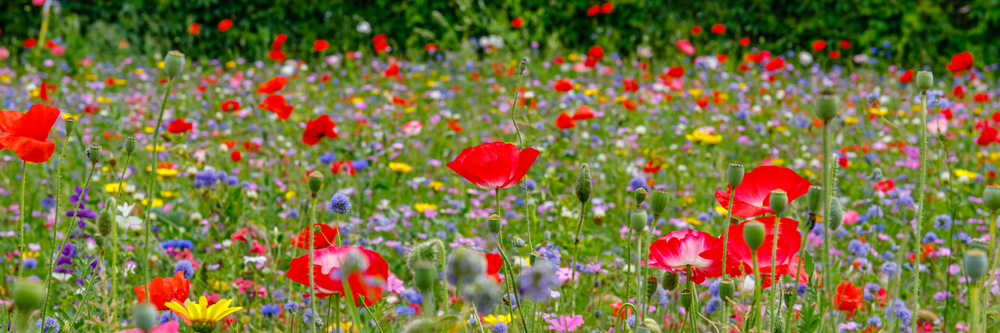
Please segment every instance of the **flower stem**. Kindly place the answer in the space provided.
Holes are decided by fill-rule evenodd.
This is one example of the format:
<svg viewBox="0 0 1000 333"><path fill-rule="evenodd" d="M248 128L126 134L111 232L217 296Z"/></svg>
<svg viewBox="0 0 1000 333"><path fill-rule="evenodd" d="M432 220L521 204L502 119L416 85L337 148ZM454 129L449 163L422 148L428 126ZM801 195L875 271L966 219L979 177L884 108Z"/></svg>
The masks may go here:
<svg viewBox="0 0 1000 333"><path fill-rule="evenodd" d="M24 239L25 217L26 213L25 198L26 189L25 191L26 175L27 161L23 161L22 165L21 184L21 191L19 208L20 212L20 240L18 246L19 256L21 257L19 261L20 266L17 270L17 281L20 281L23 272L24 248Z"/></svg>
<svg viewBox="0 0 1000 333"><path fill-rule="evenodd" d="M979 333L978 326L979 328L980 314L979 308L980 300L981 288L979 280L973 281L972 286L970 292L971 298L970 307L971 315L970 328L969 333Z"/></svg>
<svg viewBox="0 0 1000 333"><path fill-rule="evenodd" d="M830 262L829 247L831 230L829 218L830 212L832 192L833 190L832 185L829 138L829 123L828 121L823 124L823 157L822 161L823 165L823 190L822 197L824 233L824 237L822 259L822 265L823 281L829 281L829 273L832 269ZM823 314L827 311L823 304L827 297L833 297L826 290L822 290L825 296L818 299L819 309ZM820 327L823 327L822 322L826 317L821 315L821 323Z"/></svg>
<svg viewBox="0 0 1000 333"><path fill-rule="evenodd" d="M755 249L752 254L754 281L754 303L751 318L748 320L752 323L750 326L751 330L755 326L759 326L760 316L760 309L762 305L761 297L762 291L762 283L759 271L758 258Z"/></svg>
<svg viewBox="0 0 1000 333"><path fill-rule="evenodd" d="M354 329L356 331L361 332L357 327L361 325L360 317L357 310L357 306L355 302L355 297L352 291L348 282L349 278L347 277L351 274L356 274L356 272L349 272L348 271L346 275L342 270L342 282L346 296L347 294L349 299L348 306L349 312L351 313ZM358 295L358 302L363 303L364 301L362 295Z"/></svg>
<svg viewBox="0 0 1000 333"><path fill-rule="evenodd" d="M722 236L723 240L723 253L722 260L723 278L725 278L725 272L727 260L726 260L728 253L728 230L731 223L732 213L731 215L734 197L737 186L730 189L728 208L724 222L724 228ZM722 309L721 313L723 324L722 322L723 327L727 327L729 324L729 313L727 310L728 300L724 299L722 301Z"/></svg>
<svg viewBox="0 0 1000 333"><path fill-rule="evenodd" d="M576 230L576 234L574 240L574 247L573 258L571 266L569 267L571 271L570 282L573 283L573 291L570 298L572 299L570 311L572 316L575 315L577 293L579 284L575 279L577 269L576 268L576 263L578 256L578 252L579 244L586 207L586 201L581 204L580 216Z"/></svg>
<svg viewBox="0 0 1000 333"><path fill-rule="evenodd" d="M691 309L687 310L688 314L691 318L691 329L692 333L697 332L697 317L694 315L699 312L698 307L698 297L696 289L696 286L693 281L692 276L693 276L691 267L689 264L686 269L688 289L691 294Z"/></svg>
<svg viewBox="0 0 1000 333"><path fill-rule="evenodd" d="M639 305L640 311L637 312L636 317L639 322L641 322L643 317L643 312L647 310L642 301L645 291L645 279L643 275L644 273L642 260L643 248L643 244L645 233L644 229L636 230L638 244L637 253L637 262L636 275L638 279L637 284L637 294L636 301Z"/></svg>
<svg viewBox="0 0 1000 333"><path fill-rule="evenodd" d="M111 239L112 243L111 258L111 262L112 270L110 275L111 283L111 292L112 300L117 300L117 291L116 286L118 269L117 262L117 253L118 249L117 242L117 220L116 222L117 215L113 213L112 216L112 226ZM124 190L123 185L124 178L130 161L131 153L127 153L126 157L118 186L117 202L121 202L121 195ZM112 311L112 318L116 318L117 311ZM112 207L111 209L116 209L116 207Z"/></svg>
<svg viewBox="0 0 1000 333"><path fill-rule="evenodd" d="M313 230L313 226L316 220L316 213L317 208L316 203L317 202L315 193L313 193L311 201L310 212L310 221L307 227L309 236L309 250L309 293L313 295L309 296L310 302L310 307L313 312L313 325L311 325L313 333L317 332L315 322L319 317L319 313L316 304L315 284L314 267L314 246L315 246L314 242L315 234ZM344 279L346 285L346 279Z"/></svg>
<svg viewBox="0 0 1000 333"><path fill-rule="evenodd" d="M158 118L154 131L152 139L152 158L151 171L147 193L148 197L148 203L144 220L144 238L143 247L144 249L142 257L146 265L143 270L144 274L144 281L149 284L150 278L150 266L148 254L150 250L150 246L149 238L151 231L151 224L150 217L155 199L155 181L157 176L158 166L157 162L158 158L158 152L157 147L159 130L161 126L170 91L172 90L173 78L168 78L167 84L162 100ZM145 290L145 298L149 303L150 299L149 293L150 291L148 284Z"/></svg>
<svg viewBox="0 0 1000 333"><path fill-rule="evenodd" d="M526 61L522 60L519 64L519 74L517 84L515 88L510 114L513 125L514 125L519 144L519 149L525 149L521 134L516 119L516 114L515 114L517 103L517 97L519 93L519 88L523 74L523 72L527 67L521 68L521 64L526 65ZM522 177L522 189L525 195L525 217L527 230L528 242L530 249L534 250L532 235L531 231L532 227L530 216L531 205L529 204L528 195L526 184L527 177Z"/></svg>
<svg viewBox="0 0 1000 333"><path fill-rule="evenodd" d="M372 315L372 313L368 306L364 301L364 296L359 295L360 300L361 304L365 306L366 312L370 315ZM374 316L373 315L373 320L380 333L385 333L380 324L378 318L374 318Z"/></svg>
<svg viewBox="0 0 1000 333"><path fill-rule="evenodd" d="M775 260L777 255L778 241L778 236L781 234L779 228L780 230L781 213L775 216L773 241L771 263L771 278L772 282L771 286L772 290L772 297L770 301L775 303L771 310L770 323L772 330L776 327L775 322L775 316L780 308L779 288L781 289L777 280L778 275L776 271L776 267Z"/></svg>
<svg viewBox="0 0 1000 333"><path fill-rule="evenodd" d="M926 99L927 93L925 89L922 93L921 120L920 125L921 129L920 144L920 157L919 180L917 186L917 194L916 198L917 210L914 230L916 238L914 274L914 279L912 296L914 299L914 314L920 311L920 275L921 255L920 250L921 224L925 206L925 192L927 168L927 121ZM912 325L915 331L919 331L916 314L912 318ZM993 231L995 231L995 221L991 221L991 251L993 242Z"/></svg>

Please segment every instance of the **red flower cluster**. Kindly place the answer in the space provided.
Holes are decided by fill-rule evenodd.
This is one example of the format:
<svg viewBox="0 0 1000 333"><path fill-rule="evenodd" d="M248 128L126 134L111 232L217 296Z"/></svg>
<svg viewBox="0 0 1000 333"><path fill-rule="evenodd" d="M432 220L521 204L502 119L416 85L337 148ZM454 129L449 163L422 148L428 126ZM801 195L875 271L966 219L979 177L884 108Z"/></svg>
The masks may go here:
<svg viewBox="0 0 1000 333"><path fill-rule="evenodd" d="M602 5L594 5L588 8L587 13L588 16L594 16L600 13L609 14L613 11L614 7L613 3L606 3Z"/></svg>
<svg viewBox="0 0 1000 333"><path fill-rule="evenodd" d="M384 34L380 34L372 37L372 41L374 45L374 49L379 53L385 52L390 47L387 41L387 36Z"/></svg>
<svg viewBox="0 0 1000 333"><path fill-rule="evenodd" d="M182 118L177 118L170 122L167 127L168 132L175 134L187 132L193 130L193 124L187 122Z"/></svg>
<svg viewBox="0 0 1000 333"><path fill-rule="evenodd" d="M275 61L280 62L285 60L286 56L282 49L284 44L287 40L287 35L283 34L279 34L275 39L270 46L271 51L269 51L268 57Z"/></svg>

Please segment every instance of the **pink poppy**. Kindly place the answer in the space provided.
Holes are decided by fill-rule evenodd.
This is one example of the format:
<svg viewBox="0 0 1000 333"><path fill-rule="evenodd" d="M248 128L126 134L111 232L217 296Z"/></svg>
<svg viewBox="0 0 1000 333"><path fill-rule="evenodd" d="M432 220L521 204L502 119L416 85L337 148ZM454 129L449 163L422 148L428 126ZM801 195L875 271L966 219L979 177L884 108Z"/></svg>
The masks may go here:
<svg viewBox="0 0 1000 333"><path fill-rule="evenodd" d="M703 283L706 277L717 277L722 275L722 244L721 240L707 233L690 229L685 229L668 233L652 243L649 248L648 262L649 266L679 273L685 273L688 266L692 269L691 279L696 283Z"/></svg>

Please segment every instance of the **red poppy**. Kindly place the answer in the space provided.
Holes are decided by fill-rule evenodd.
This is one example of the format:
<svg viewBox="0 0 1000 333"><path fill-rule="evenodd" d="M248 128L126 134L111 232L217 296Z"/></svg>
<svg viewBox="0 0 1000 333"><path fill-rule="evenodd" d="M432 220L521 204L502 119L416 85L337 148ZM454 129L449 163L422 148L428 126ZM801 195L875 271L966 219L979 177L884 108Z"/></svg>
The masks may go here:
<svg viewBox="0 0 1000 333"><path fill-rule="evenodd" d="M771 60L765 65L765 69L768 71L774 71L780 69L784 67L784 63L783 59L779 57L776 57Z"/></svg>
<svg viewBox="0 0 1000 333"><path fill-rule="evenodd" d="M323 223L317 223L313 225L314 228L319 226L320 232L313 232L313 246L314 250L323 249L335 245L339 229L335 228ZM295 246L299 248L309 250L309 227L305 227L301 232L291 239L291 245Z"/></svg>
<svg viewBox="0 0 1000 333"><path fill-rule="evenodd" d="M567 112L563 112L556 118L555 126L561 130L564 130L570 128L574 128L576 125L574 120Z"/></svg>
<svg viewBox="0 0 1000 333"><path fill-rule="evenodd" d="M691 34L694 35L698 35L702 33L703 31L703 30L700 26L696 25L692 27Z"/></svg>
<svg viewBox="0 0 1000 333"><path fill-rule="evenodd" d="M240 162L242 159L242 153L238 150L234 150L234 151L230 153L230 157L233 162Z"/></svg>
<svg viewBox="0 0 1000 333"><path fill-rule="evenodd" d="M31 48L35 46L36 46L37 42L34 38L29 38L25 40L24 39L23 46L26 48Z"/></svg>
<svg viewBox="0 0 1000 333"><path fill-rule="evenodd" d="M686 55L691 56L695 54L696 50L692 44L688 41L683 39L676 42L675 45L678 49L679 50Z"/></svg>
<svg viewBox="0 0 1000 333"><path fill-rule="evenodd" d="M457 133L461 133L463 130L463 128L457 121L453 120L452 120L448 122L448 124L449 128L453 130L453 131Z"/></svg>
<svg viewBox="0 0 1000 333"><path fill-rule="evenodd" d="M859 309L863 309L864 297L862 291L849 282L845 280L839 283L836 289L835 296L833 304L839 311L850 312L847 318L849 319L854 316L854 312Z"/></svg>
<svg viewBox="0 0 1000 333"><path fill-rule="evenodd" d="M843 49L848 49L851 47L851 43L847 40L841 40L839 43L840 48Z"/></svg>
<svg viewBox="0 0 1000 333"><path fill-rule="evenodd" d="M336 161L331 164L331 170L332 174L336 175L342 172L346 173L347 175L352 176L356 175L356 171L353 167L353 163L350 161Z"/></svg>
<svg viewBox="0 0 1000 333"><path fill-rule="evenodd" d="M885 180L877 181L876 185L872 188L875 190L880 191L883 193L887 193L894 190L894 180L892 179L887 179Z"/></svg>
<svg viewBox="0 0 1000 333"><path fill-rule="evenodd" d="M901 83L908 83L912 81L914 77L914 75L913 70L907 70L898 78Z"/></svg>
<svg viewBox="0 0 1000 333"><path fill-rule="evenodd" d="M356 306L372 306L380 300L385 289L389 273L388 266L385 260L376 252L357 246L344 246L342 247L329 247L324 249L313 251L314 260L310 263L308 254L292 259L286 276L292 280L308 287L310 283L309 264L313 265L313 272L312 277L315 284L315 296L323 298L336 294L344 295L345 291L343 278L345 277L352 293L351 298ZM367 259L367 266L354 271L344 272L341 266L351 254L356 255ZM360 296L364 296L364 303L360 302Z"/></svg>
<svg viewBox="0 0 1000 333"><path fill-rule="evenodd" d="M227 100L221 104L220 109L224 112L233 112L240 109L241 105L238 101L231 100Z"/></svg>
<svg viewBox="0 0 1000 333"><path fill-rule="evenodd" d="M823 40L817 40L812 42L811 46L813 50L817 52L823 50L826 46L826 42Z"/></svg>
<svg viewBox="0 0 1000 333"><path fill-rule="evenodd" d="M392 99L392 103L395 105L405 106L409 106L411 102L403 98L397 96L393 96Z"/></svg>
<svg viewBox="0 0 1000 333"><path fill-rule="evenodd" d="M486 274L497 281L498 283L502 281L499 275L499 273L503 266L503 262L502 258L499 254L487 253L484 255L487 265Z"/></svg>
<svg viewBox="0 0 1000 333"><path fill-rule="evenodd" d="M512 20L511 25L514 28L522 28L524 23L524 19L520 17L517 17Z"/></svg>
<svg viewBox="0 0 1000 333"><path fill-rule="evenodd" d="M565 92L569 91L573 89L573 85L572 81L569 80L571 79L562 79L556 81L553 86L556 91L561 92Z"/></svg>
<svg viewBox="0 0 1000 333"><path fill-rule="evenodd" d="M955 97L959 99L964 99L967 89L965 86L961 85L957 85L953 88L952 95Z"/></svg>
<svg viewBox="0 0 1000 333"><path fill-rule="evenodd" d="M655 158L648 161L644 164L643 169L644 172L652 174L658 172L662 169L663 165L662 163L657 163L663 160L661 159L663 158Z"/></svg>
<svg viewBox="0 0 1000 333"><path fill-rule="evenodd" d="M429 43L425 45L425 50L428 52L435 52L438 48L437 44Z"/></svg>
<svg viewBox="0 0 1000 333"><path fill-rule="evenodd" d="M590 16L594 16L600 13L600 6L598 5L594 5L590 7L589 7L587 11L587 15Z"/></svg>
<svg viewBox="0 0 1000 333"><path fill-rule="evenodd" d="M313 50L316 52L320 52L324 51L328 49L330 45L328 41L322 40L316 40L313 46Z"/></svg>
<svg viewBox="0 0 1000 333"><path fill-rule="evenodd" d="M168 278L156 277L148 284L151 304L155 306L159 310L168 310L165 304L171 301L176 301L181 303L187 300L190 286L187 279L185 279L183 271L177 271L174 276ZM139 303L145 302L146 285L134 286L133 289L136 292Z"/></svg>
<svg viewBox="0 0 1000 333"><path fill-rule="evenodd" d="M263 100L263 104L259 104L258 107L269 111L277 114L279 119L284 120L288 120L291 113L295 108L291 105L287 104L287 102L284 96L276 94L267 97Z"/></svg>
<svg viewBox="0 0 1000 333"><path fill-rule="evenodd" d="M633 79L626 79L625 81L624 79L622 84L625 92L637 92L639 88L639 87L635 80Z"/></svg>
<svg viewBox="0 0 1000 333"><path fill-rule="evenodd" d="M585 105L581 105L572 116L572 120L585 120L594 118L595 116L590 106Z"/></svg>
<svg viewBox="0 0 1000 333"><path fill-rule="evenodd" d="M380 34L373 36L371 40L372 40L373 43L387 42L387 35L385 34Z"/></svg>
<svg viewBox="0 0 1000 333"><path fill-rule="evenodd" d="M595 67L599 59L595 58L587 58L584 63L586 68L591 68Z"/></svg>
<svg viewBox="0 0 1000 333"><path fill-rule="evenodd" d="M52 101L49 95L49 90L53 91L56 89L56 85L50 84L46 83L48 82L42 81L39 90L39 99L40 99L49 103L53 102Z"/></svg>
<svg viewBox="0 0 1000 333"><path fill-rule="evenodd" d="M726 62L728 60L728 56L724 54L718 54L716 57L718 62L722 63Z"/></svg>
<svg viewBox="0 0 1000 333"><path fill-rule="evenodd" d="M167 127L168 132L175 134L187 132L193 130L193 124L187 122L182 118L177 118L170 122Z"/></svg>
<svg viewBox="0 0 1000 333"><path fill-rule="evenodd" d="M285 34L280 34L276 36L274 41L272 45L272 47L275 45L279 46L283 45L286 41L287 39L287 35Z"/></svg>
<svg viewBox="0 0 1000 333"><path fill-rule="evenodd" d="M714 24L710 29L711 32L715 34L725 34L726 28L724 24Z"/></svg>
<svg viewBox="0 0 1000 333"><path fill-rule="evenodd" d="M285 60L286 59L286 55L283 51L277 50L271 50L273 51L269 51L268 55L269 59L271 59L277 62L281 62Z"/></svg>
<svg viewBox="0 0 1000 333"><path fill-rule="evenodd" d="M383 70L383 76L386 77L396 76L399 71L399 67L396 63L392 63L384 72Z"/></svg>
<svg viewBox="0 0 1000 333"><path fill-rule="evenodd" d="M231 19L225 19L221 21L220 21L218 25L218 29L220 32L224 32L228 30L232 27L233 23Z"/></svg>
<svg viewBox="0 0 1000 333"><path fill-rule="evenodd" d="M261 94L273 94L280 90L284 87L287 82L287 78L282 76L276 76L263 83L259 84L259 87L256 93Z"/></svg>
<svg viewBox="0 0 1000 333"><path fill-rule="evenodd" d="M601 13L605 14L609 14L613 11L614 5L611 3L606 3L602 5L601 6Z"/></svg>
<svg viewBox="0 0 1000 333"><path fill-rule="evenodd" d="M0 110L0 149L7 149L16 153L18 157L27 162L40 163L48 161L54 152L55 142L47 140L48 135L60 114L60 110L43 104L34 104L27 113L16 111L6 111Z"/></svg>
<svg viewBox="0 0 1000 333"><path fill-rule="evenodd" d="M602 47L600 46L593 46L588 50L587 57L589 58L602 59L604 55L604 51Z"/></svg>
<svg viewBox="0 0 1000 333"><path fill-rule="evenodd" d="M772 271L780 275L790 275L797 278L800 284L808 284L808 279L803 267L799 267L800 258L796 254L801 248L801 236L797 230L799 222L789 218L782 218L779 226L777 256L774 260L776 269L772 270L771 263L775 231L774 227L775 217L771 216L756 219L765 226L765 238L763 243L756 252L759 271L761 275L761 288L769 288L772 284ZM730 225L728 232L728 248L726 268L726 274L735 277L753 274L753 254L744 240L743 231L749 220L736 225Z"/></svg>
<svg viewBox="0 0 1000 333"><path fill-rule="evenodd" d="M959 72L970 69L973 65L973 55L967 51L956 54L951 58L951 62L947 64L947 70L955 72Z"/></svg>
<svg viewBox="0 0 1000 333"><path fill-rule="evenodd" d="M667 75L674 78L679 78L685 75L685 69L681 66L673 66L675 67L670 67L670 68L667 73Z"/></svg>
<svg viewBox="0 0 1000 333"><path fill-rule="evenodd" d="M637 107L636 103L630 100L626 100L628 99L621 101L622 106L627 109L631 111L635 111Z"/></svg>
<svg viewBox="0 0 1000 333"><path fill-rule="evenodd" d="M984 103L989 101L989 97L986 93L982 93L982 92L974 95L974 100L975 102Z"/></svg>
<svg viewBox="0 0 1000 333"><path fill-rule="evenodd" d="M650 245L647 263L649 266L679 273L686 272L689 266L692 273L690 277L693 282L701 284L708 277L718 277L722 275L722 255L723 249L721 240L707 233L690 229L686 229L671 232L661 237ZM734 243L731 239L730 244Z"/></svg>
<svg viewBox="0 0 1000 333"><path fill-rule="evenodd" d="M243 146L245 150L253 152L259 151L260 147L260 145L255 143L249 142L244 142Z"/></svg>
<svg viewBox="0 0 1000 333"><path fill-rule="evenodd" d="M338 136L335 130L336 123L332 121L328 115L324 114L313 120L308 120L302 139L303 143L307 145L315 145L324 137L328 137L335 140Z"/></svg>
<svg viewBox="0 0 1000 333"><path fill-rule="evenodd" d="M188 28L188 33L192 35L197 35L200 31L200 25L197 23L192 23Z"/></svg>
<svg viewBox="0 0 1000 333"><path fill-rule="evenodd" d="M526 174L539 155L539 151L533 148L526 148L522 150L511 144L499 142L492 142L464 149L460 155L445 165L467 180L475 184L482 189L496 189L512 187Z"/></svg>
<svg viewBox="0 0 1000 333"><path fill-rule="evenodd" d="M839 59L841 54L840 55L840 51L835 51L837 50L829 52L828 57L831 59Z"/></svg>
<svg viewBox="0 0 1000 333"><path fill-rule="evenodd" d="M744 46L749 46L750 44L750 39L747 37L741 37L739 41L739 45Z"/></svg>
<svg viewBox="0 0 1000 333"><path fill-rule="evenodd" d="M733 216L746 218L774 212L769 206L769 200L771 191L778 189L786 191L789 202L807 193L809 188L812 184L792 170L784 167L776 166L763 166L754 169L744 175L742 182L736 189L732 211ZM729 207L729 193L717 189L716 198L721 207Z"/></svg>
<svg viewBox="0 0 1000 333"><path fill-rule="evenodd" d="M998 132L995 128L988 126L984 126L981 132L976 141L977 144L981 146L986 146L994 142L998 142Z"/></svg>
<svg viewBox="0 0 1000 333"><path fill-rule="evenodd" d="M945 108L939 112L947 119L945 120L952 120L954 116L953 112L950 107ZM997 117L994 117L994 121L995 119Z"/></svg>

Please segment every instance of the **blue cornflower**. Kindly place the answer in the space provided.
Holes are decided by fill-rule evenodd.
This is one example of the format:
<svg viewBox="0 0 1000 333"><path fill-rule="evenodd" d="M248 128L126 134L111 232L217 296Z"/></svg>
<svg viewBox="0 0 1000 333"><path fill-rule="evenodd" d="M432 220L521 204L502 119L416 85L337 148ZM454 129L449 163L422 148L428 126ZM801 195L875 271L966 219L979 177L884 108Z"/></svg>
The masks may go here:
<svg viewBox="0 0 1000 333"><path fill-rule="evenodd" d="M559 265L561 261L561 254L557 250L553 248L546 247L539 250L539 255L544 258L547 259L552 263L556 265Z"/></svg>
<svg viewBox="0 0 1000 333"><path fill-rule="evenodd" d="M933 243L939 240L939 237L932 231L926 233L924 237L922 239L922 243L926 244L929 243Z"/></svg>
<svg viewBox="0 0 1000 333"><path fill-rule="evenodd" d="M291 300L284 304L284 309L289 312L295 312L299 309L299 305L300 304L295 301Z"/></svg>
<svg viewBox="0 0 1000 333"><path fill-rule="evenodd" d="M56 201L54 197L50 196L45 196L47 197L42 198L40 204L44 209L49 210L54 209L56 206Z"/></svg>
<svg viewBox="0 0 1000 333"><path fill-rule="evenodd" d="M333 195L329 203L329 213L347 214L350 210L352 206L349 198L345 194L337 192Z"/></svg>
<svg viewBox="0 0 1000 333"><path fill-rule="evenodd" d="M722 305L721 298L717 297L712 297L705 306L705 312L709 314L712 314L718 310L721 306Z"/></svg>
<svg viewBox="0 0 1000 333"><path fill-rule="evenodd" d="M33 269L37 267L37 259L33 257L26 257L28 258L23 258L23 263L22 265L23 269Z"/></svg>
<svg viewBox="0 0 1000 333"><path fill-rule="evenodd" d="M629 189L634 191L635 190L639 188L644 188L649 193L650 189L645 180L641 178L637 177L635 177L630 180L628 184Z"/></svg>
<svg viewBox="0 0 1000 333"><path fill-rule="evenodd" d="M491 330L496 333L507 333L508 331L508 326L506 323L502 322L497 322L492 325Z"/></svg>
<svg viewBox="0 0 1000 333"><path fill-rule="evenodd" d="M886 275L891 278L892 277L898 272L899 268L899 266L894 262L888 261L883 263L880 267L880 271L881 273Z"/></svg>
<svg viewBox="0 0 1000 333"><path fill-rule="evenodd" d="M319 156L319 161L323 164L330 164L336 161L336 156L334 153L330 152L325 152Z"/></svg>
<svg viewBox="0 0 1000 333"><path fill-rule="evenodd" d="M173 273L175 274L178 272L184 272L185 279L189 279L193 276L194 272L193 264L187 260L181 260L175 263L175 267Z"/></svg>
<svg viewBox="0 0 1000 333"><path fill-rule="evenodd" d="M365 169L369 166L369 162L367 160L363 159L359 159L359 160L352 161L352 166L356 171L360 171Z"/></svg>
<svg viewBox="0 0 1000 333"><path fill-rule="evenodd" d="M178 322L182 321L182 319L171 311L168 310L161 313L159 319L159 324L161 325L166 323L170 321L178 321Z"/></svg>
<svg viewBox="0 0 1000 333"><path fill-rule="evenodd" d="M43 320L39 318L36 322L36 328L43 328L41 332L44 333L58 333L61 327L57 319L50 317L46 316L44 322L44 329L43 326Z"/></svg>
<svg viewBox="0 0 1000 333"><path fill-rule="evenodd" d="M532 179L527 179L525 182L526 189L528 192L532 192L536 190L537 188L537 183Z"/></svg>
<svg viewBox="0 0 1000 333"><path fill-rule="evenodd" d="M275 315L280 313L281 309L279 305L273 304L266 304L261 306L260 310L262 315L267 316Z"/></svg>
<svg viewBox="0 0 1000 333"><path fill-rule="evenodd" d="M533 265L523 270L521 275L517 279L519 290L526 296L538 301L544 301L549 299L551 295L551 290L559 285L559 279L555 274L556 270L555 265L548 260L539 260Z"/></svg>
<svg viewBox="0 0 1000 333"><path fill-rule="evenodd" d="M226 185L230 186L234 186L239 184L239 182L240 182L238 177L231 175L227 177L226 176L225 181Z"/></svg>
<svg viewBox="0 0 1000 333"><path fill-rule="evenodd" d="M849 243L847 247L848 251L852 252L855 256L860 257L867 257L868 249L868 244L861 241L857 239L852 239Z"/></svg>
<svg viewBox="0 0 1000 333"><path fill-rule="evenodd" d="M195 173L195 179L192 185L196 188L201 188L205 187L212 188L217 181L217 174L209 170L202 170Z"/></svg>
<svg viewBox="0 0 1000 333"><path fill-rule="evenodd" d="M287 217L291 219L295 219L300 217L300 214L298 210L294 208L291 208L287 213Z"/></svg>

